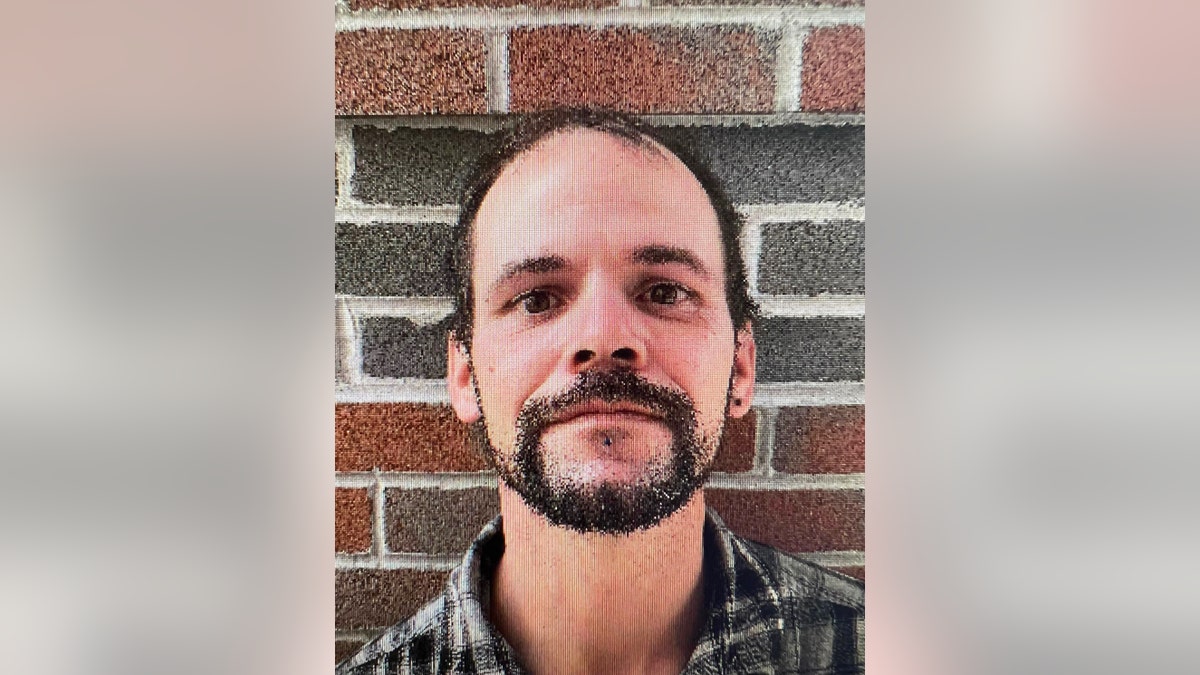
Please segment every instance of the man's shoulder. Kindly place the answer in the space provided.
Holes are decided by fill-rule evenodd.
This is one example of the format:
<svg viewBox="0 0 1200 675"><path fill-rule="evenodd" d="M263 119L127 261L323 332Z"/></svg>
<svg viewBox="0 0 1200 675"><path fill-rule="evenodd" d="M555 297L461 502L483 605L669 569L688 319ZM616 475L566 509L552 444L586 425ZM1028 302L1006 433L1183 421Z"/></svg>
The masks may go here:
<svg viewBox="0 0 1200 675"><path fill-rule="evenodd" d="M754 576L760 576L768 589L763 591L777 593L780 601L788 604L821 605L849 614L862 614L865 606L865 587L862 581L769 546L745 539L735 538L736 543L746 558L746 564L753 567L755 575L738 571L738 581Z"/></svg>
<svg viewBox="0 0 1200 675"><path fill-rule="evenodd" d="M864 583L772 547L741 538L724 528L717 517L713 517L714 561L722 560L722 566L713 570L715 574L713 632L724 638L712 640L714 658L735 672L821 673L861 673L864 661Z"/></svg>
<svg viewBox="0 0 1200 675"><path fill-rule="evenodd" d="M409 619L392 627L364 646L355 654L338 665L335 675L371 675L385 670L390 673L429 673L438 672L438 661L441 650L439 643L445 644L443 633L445 624L446 598L444 594L427 603Z"/></svg>

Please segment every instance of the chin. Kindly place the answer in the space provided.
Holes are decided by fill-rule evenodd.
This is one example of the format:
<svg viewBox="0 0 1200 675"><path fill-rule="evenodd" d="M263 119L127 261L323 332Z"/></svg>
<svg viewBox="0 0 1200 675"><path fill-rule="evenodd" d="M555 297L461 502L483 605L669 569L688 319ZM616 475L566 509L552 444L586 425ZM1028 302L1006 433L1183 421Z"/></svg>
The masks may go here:
<svg viewBox="0 0 1200 675"><path fill-rule="evenodd" d="M529 507L555 525L583 533L628 534L654 527L683 508L702 486L707 477L708 467L699 467L685 454L666 466L642 475L635 480L614 480L611 474L582 481L578 475L564 476L543 473L540 461L517 463L501 470L501 479L520 496Z"/></svg>

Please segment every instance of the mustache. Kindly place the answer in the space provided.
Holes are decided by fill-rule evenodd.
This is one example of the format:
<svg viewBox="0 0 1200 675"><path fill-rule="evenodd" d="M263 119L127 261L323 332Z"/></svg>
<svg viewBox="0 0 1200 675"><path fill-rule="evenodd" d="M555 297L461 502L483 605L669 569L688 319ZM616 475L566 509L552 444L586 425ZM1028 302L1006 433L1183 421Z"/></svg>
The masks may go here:
<svg viewBox="0 0 1200 675"><path fill-rule="evenodd" d="M675 427L688 427L695 423L695 411L693 402L687 395L680 391L652 383L630 370L587 370L577 376L570 387L562 392L546 397L530 399L523 405L516 420L517 428L528 432L539 431L545 428L553 417L564 410L589 400L597 399L607 403L622 401L639 405L663 416L669 425Z"/></svg>

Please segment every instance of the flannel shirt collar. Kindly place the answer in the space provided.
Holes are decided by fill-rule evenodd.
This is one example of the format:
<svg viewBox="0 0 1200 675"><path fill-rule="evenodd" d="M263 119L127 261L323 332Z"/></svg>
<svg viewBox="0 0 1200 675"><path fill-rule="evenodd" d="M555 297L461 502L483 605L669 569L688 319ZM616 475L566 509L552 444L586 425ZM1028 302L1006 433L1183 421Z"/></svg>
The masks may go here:
<svg viewBox="0 0 1200 675"><path fill-rule="evenodd" d="M783 602L766 565L742 542L731 533L717 514L708 509L704 528L704 559L708 621L684 672L714 672L710 665L724 663L731 647L746 639L784 630ZM515 654L488 619L492 576L504 550L502 518L498 515L480 533L448 580L445 619L449 642L453 651L473 653L479 673L520 672Z"/></svg>

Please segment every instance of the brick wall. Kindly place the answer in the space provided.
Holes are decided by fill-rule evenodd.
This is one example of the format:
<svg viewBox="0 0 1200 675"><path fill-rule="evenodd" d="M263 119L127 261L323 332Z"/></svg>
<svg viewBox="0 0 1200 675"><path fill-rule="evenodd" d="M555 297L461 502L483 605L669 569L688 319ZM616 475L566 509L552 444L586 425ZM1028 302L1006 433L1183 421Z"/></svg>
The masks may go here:
<svg viewBox="0 0 1200 675"><path fill-rule="evenodd" d="M338 354L336 376L336 617L338 659L430 598L480 526L497 512L495 480L446 405L444 337L451 291L439 272L465 168L491 143L502 114L558 105L603 105L643 114L667 133L684 139L709 161L748 220L744 248L754 293L765 311L758 335L759 381L754 412L732 426L720 451L707 499L735 531L861 577L864 573L864 126L864 9L860 3L835 0L783 6L762 2L531 0L352 0L338 5L336 44L336 298Z"/></svg>

